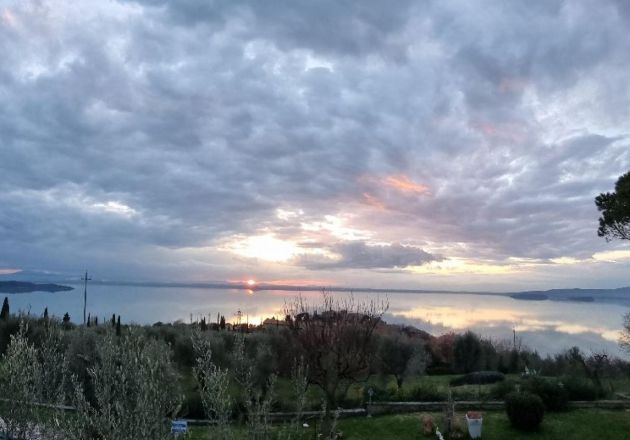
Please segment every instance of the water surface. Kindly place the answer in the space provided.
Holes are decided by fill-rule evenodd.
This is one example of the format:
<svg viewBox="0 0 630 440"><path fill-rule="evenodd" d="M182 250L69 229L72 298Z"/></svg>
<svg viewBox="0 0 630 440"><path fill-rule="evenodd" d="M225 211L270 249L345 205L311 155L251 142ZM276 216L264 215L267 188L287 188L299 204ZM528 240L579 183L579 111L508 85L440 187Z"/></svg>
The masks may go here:
<svg viewBox="0 0 630 440"><path fill-rule="evenodd" d="M611 354L620 355L616 342L622 323L622 317L630 308L622 305L597 303L514 300L510 297L466 294L422 293L423 294L397 293L382 294L357 292L353 295L358 299L388 298L390 306L384 320L393 323L410 324L436 335L452 331L459 332L471 329L487 337L499 340L511 340L513 328L524 344L544 354L554 353L574 345L588 352L605 350ZM317 292L262 291L192 288L93 285L88 287L88 312L102 320L110 318L113 313L120 314L123 321L147 324L180 320L186 322L204 317L214 323L218 314L224 315L228 321L235 320L237 311L241 311L244 320L257 325L264 317L283 316L283 305L300 294L309 301L317 301L321 295ZM75 286L75 290L69 292L16 294L8 295L12 311L20 310L40 316L46 306L51 315L62 316L67 312L75 322L82 322L83 298L82 286ZM335 296L344 297L345 293L334 293Z"/></svg>

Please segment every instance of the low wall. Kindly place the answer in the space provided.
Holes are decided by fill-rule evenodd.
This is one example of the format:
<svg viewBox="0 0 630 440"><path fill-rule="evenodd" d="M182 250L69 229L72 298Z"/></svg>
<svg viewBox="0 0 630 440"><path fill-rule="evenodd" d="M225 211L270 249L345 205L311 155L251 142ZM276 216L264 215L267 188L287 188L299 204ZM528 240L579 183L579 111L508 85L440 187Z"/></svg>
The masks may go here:
<svg viewBox="0 0 630 440"><path fill-rule="evenodd" d="M436 412L444 410L446 402L375 402L367 406L367 413L371 415L411 413L422 412ZM599 400L595 401L572 401L568 402L568 409L619 409L623 410L630 409L630 400ZM476 410L498 410L502 411L504 408L504 401L454 401L455 410L461 411Z"/></svg>
<svg viewBox="0 0 630 440"><path fill-rule="evenodd" d="M441 411L446 407L446 402L377 402L367 406L367 410L369 415L392 414L424 412L434 412ZM503 401L454 401L455 410L503 410L504 406Z"/></svg>

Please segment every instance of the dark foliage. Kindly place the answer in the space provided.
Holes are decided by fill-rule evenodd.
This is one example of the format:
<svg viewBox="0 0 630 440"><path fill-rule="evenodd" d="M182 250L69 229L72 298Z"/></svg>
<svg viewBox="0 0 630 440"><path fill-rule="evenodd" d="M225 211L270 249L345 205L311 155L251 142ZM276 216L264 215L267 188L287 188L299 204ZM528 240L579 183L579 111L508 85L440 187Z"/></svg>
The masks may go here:
<svg viewBox="0 0 630 440"><path fill-rule="evenodd" d="M525 431L534 431L538 429L543 420L545 409L544 404L541 398L534 394L526 392L512 392L506 396L505 401L506 412L512 426L517 429Z"/></svg>
<svg viewBox="0 0 630 440"><path fill-rule="evenodd" d="M181 412L182 416L188 419L206 419L206 414L201 397L198 391L193 391L188 393L184 396L184 400L182 404L182 408Z"/></svg>
<svg viewBox="0 0 630 440"><path fill-rule="evenodd" d="M565 376L560 379L566 391L570 401L593 401L602 396L601 392L593 383L593 382L584 378L573 376Z"/></svg>
<svg viewBox="0 0 630 440"><path fill-rule="evenodd" d="M621 239L630 240L630 171L624 175L620 176L615 185L615 191L611 193L602 193L596 197L595 202L597 208L601 213L599 220L598 236L606 238L607 242L613 239Z"/></svg>
<svg viewBox="0 0 630 440"><path fill-rule="evenodd" d="M529 392L538 395L542 400L547 411L562 411L567 409L569 395L564 385L556 379L539 377L532 377L523 382L523 388Z"/></svg>
<svg viewBox="0 0 630 440"><path fill-rule="evenodd" d="M468 373L480 370L482 363L482 357L483 353L481 341L478 335L470 331L468 331L462 335L458 335L455 339L453 357L454 355L454 365L455 371L462 373Z"/></svg>
<svg viewBox="0 0 630 440"><path fill-rule="evenodd" d="M502 400L504 400L508 394L517 390L517 385L519 385L516 381L509 379L502 381L498 382L492 387L491 391L491 395L495 398Z"/></svg>
<svg viewBox="0 0 630 440"><path fill-rule="evenodd" d="M0 311L0 319L5 320L9 317L10 313L10 309L8 299L8 297L5 297L3 303L2 308Z"/></svg>
<svg viewBox="0 0 630 440"><path fill-rule="evenodd" d="M398 388L402 387L403 381L405 376L413 366L409 365L413 362L414 356L424 356L424 341L409 337L402 333L391 335L383 335L378 338L378 349L375 361L375 371L384 375L393 375L396 379Z"/></svg>

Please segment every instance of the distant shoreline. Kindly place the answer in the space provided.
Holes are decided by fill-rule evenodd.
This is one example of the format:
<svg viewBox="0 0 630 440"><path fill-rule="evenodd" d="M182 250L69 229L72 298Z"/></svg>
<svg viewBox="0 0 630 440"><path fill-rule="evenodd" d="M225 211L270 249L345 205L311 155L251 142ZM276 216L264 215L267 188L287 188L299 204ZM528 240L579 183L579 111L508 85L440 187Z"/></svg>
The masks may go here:
<svg viewBox="0 0 630 440"><path fill-rule="evenodd" d="M35 292L47 292L52 293L75 290L73 287L63 285L47 283L41 283L43 284L29 282L17 281L0 281L0 293L9 294L34 293Z"/></svg>
<svg viewBox="0 0 630 440"><path fill-rule="evenodd" d="M175 282L169 283L149 282L101 281L95 280L91 284L101 285L161 288L225 289L247 290L258 291L316 292L323 291L338 293L414 294L474 295L481 296L507 297L519 301L542 301L592 303L612 303L630 306L630 287L624 287L613 289L582 289L578 288L566 289L553 289L541 291L497 292L456 290L380 288L330 286L317 286L277 285L261 283L251 286L246 283L212 282L206 283L189 283ZM68 284L80 284L76 281Z"/></svg>
<svg viewBox="0 0 630 440"><path fill-rule="evenodd" d="M325 291L335 293L416 294L469 295L484 296L505 297L520 301L544 301L590 303L611 303L630 306L630 287L624 287L613 289L554 289L539 291L498 292L456 290L384 288L329 286L322 286L310 285L304 286L284 284L279 285L260 283L253 286L246 283L226 282L191 283L179 282L138 282L94 280L89 285L162 288L220 289L260 291L313 292ZM48 283L37 283L22 281L0 281L0 293L60 292L74 290L70 286ZM63 280L64 284L79 285L79 280Z"/></svg>

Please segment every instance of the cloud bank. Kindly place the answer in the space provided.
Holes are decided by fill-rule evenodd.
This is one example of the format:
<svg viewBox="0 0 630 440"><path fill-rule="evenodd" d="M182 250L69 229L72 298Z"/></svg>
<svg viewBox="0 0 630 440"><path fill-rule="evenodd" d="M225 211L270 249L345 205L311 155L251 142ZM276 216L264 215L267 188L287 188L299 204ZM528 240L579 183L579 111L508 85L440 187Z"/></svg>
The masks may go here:
<svg viewBox="0 0 630 440"><path fill-rule="evenodd" d="M630 65L629 12L625 2L467 2L463 1L397 2L396 8L378 1L127 1L70 3L58 0L7 1L0 8L0 258L0 267L79 272L87 265L108 278L224 279L242 276L243 272L274 277L316 278L329 275L342 283L365 279L398 285L472 283L492 287L498 280L479 275L455 278L442 270L420 276L408 268L436 266L436 254L446 261L466 261L467 266L511 266L501 283L547 287L577 282L622 284L628 263L592 262L592 254L624 248L622 243L606 244L597 238L593 196L611 189L616 177L630 168L630 89L626 78ZM283 242L283 253L267 260L264 249L235 252L248 238L263 236ZM408 269L385 275L380 269ZM564 265L568 257L585 263Z"/></svg>

